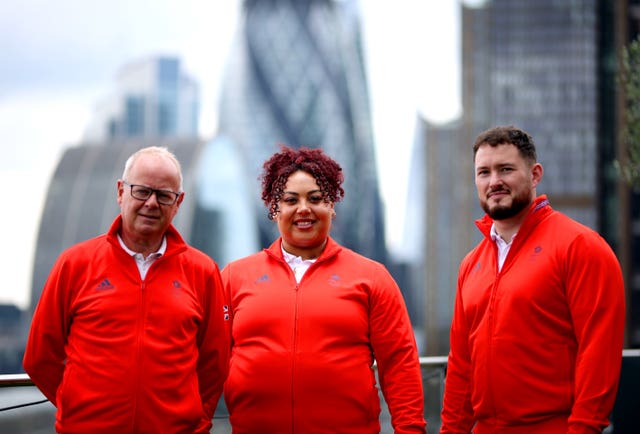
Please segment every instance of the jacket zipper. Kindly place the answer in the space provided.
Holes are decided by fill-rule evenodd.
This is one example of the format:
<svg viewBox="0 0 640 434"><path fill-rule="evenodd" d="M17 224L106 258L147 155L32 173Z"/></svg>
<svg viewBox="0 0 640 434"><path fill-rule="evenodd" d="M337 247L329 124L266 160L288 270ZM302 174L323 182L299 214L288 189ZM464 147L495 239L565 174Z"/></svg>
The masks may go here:
<svg viewBox="0 0 640 434"><path fill-rule="evenodd" d="M296 369L297 345L298 321L298 313L299 289L300 285L296 282L295 287L295 292L294 315L293 338L291 366L292 377L291 386L291 414L292 418L291 429L291 434L295 433L295 393ZM287 264L287 266L292 274L294 273ZM295 280L295 274L294 277L294 282Z"/></svg>
<svg viewBox="0 0 640 434"><path fill-rule="evenodd" d="M287 262L281 258L277 258L288 271L289 276L293 279L295 296L294 305L294 322L292 334L293 343L292 347L291 368L291 376L292 380L290 385L291 389L291 434L295 433L295 396L294 398L295 390L294 384L295 380L295 371L297 344L298 320L298 313L299 291L302 283L307 277L312 268L315 268L319 262L324 262L325 259L319 260L311 264L301 279L299 284L296 280L295 274Z"/></svg>
<svg viewBox="0 0 640 434"><path fill-rule="evenodd" d="M495 242L493 242L495 263L496 269L495 279L492 286L489 304L489 336L488 343L489 347L487 365L487 379L486 377L487 384L490 384L492 376L491 372L492 370L493 348L494 329L496 308L495 303L496 298L501 274L501 270L499 269L498 248ZM493 416L496 417L495 402L495 397L491 393L491 406L493 409Z"/></svg>
<svg viewBox="0 0 640 434"><path fill-rule="evenodd" d="M143 338L145 317L146 287L145 280L141 280L140 285L140 301L138 309L137 334L137 344L136 357L137 361L136 366L137 371L141 369L141 363L143 348ZM137 372L136 378L134 405L134 419L133 423L134 431L136 431L138 427L137 409L140 390L140 377L139 372Z"/></svg>

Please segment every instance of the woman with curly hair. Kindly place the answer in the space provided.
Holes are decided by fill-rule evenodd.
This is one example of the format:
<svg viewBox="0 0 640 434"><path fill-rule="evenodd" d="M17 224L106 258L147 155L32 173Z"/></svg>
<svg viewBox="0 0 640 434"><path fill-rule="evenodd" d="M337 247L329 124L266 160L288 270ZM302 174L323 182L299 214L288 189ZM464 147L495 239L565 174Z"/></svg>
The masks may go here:
<svg viewBox="0 0 640 434"><path fill-rule="evenodd" d="M282 147L264 163L262 176L262 198L268 210L268 217L276 223L280 236L269 248L229 264L221 271L230 302L233 341L229 376L225 384L224 395L234 434L251 433L352 433L356 434L379 433L380 400L373 366L376 361L382 391L391 415L392 424L396 433L425 433L422 381L414 335L400 289L384 266L338 244L330 235L332 220L336 215L334 205L344 197L342 168L320 149Z"/></svg>

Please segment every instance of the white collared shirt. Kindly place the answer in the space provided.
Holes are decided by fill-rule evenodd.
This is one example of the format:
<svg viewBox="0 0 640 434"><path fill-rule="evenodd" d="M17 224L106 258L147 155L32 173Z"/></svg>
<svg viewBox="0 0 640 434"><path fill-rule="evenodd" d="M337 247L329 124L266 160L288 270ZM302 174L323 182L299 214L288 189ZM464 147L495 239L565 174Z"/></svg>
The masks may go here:
<svg viewBox="0 0 640 434"><path fill-rule="evenodd" d="M285 251L282 246L283 257L294 273L297 282L299 283L303 276L310 266L312 264L317 260L315 259L303 260L300 256L296 256Z"/></svg>
<svg viewBox="0 0 640 434"><path fill-rule="evenodd" d="M119 234L117 235L120 244L125 251L129 254L134 257L142 279L144 280L149 268L153 262L159 258L165 253L167 244L166 241L166 237L163 236L161 245L156 253L152 253L145 258L142 253L140 253L133 251L126 246Z"/></svg>
<svg viewBox="0 0 640 434"><path fill-rule="evenodd" d="M495 223L493 223L491 227L490 234L492 239L496 244L498 248L498 271L501 271L503 265L514 239L516 234L513 235L510 242L508 243L502 239L495 229Z"/></svg>

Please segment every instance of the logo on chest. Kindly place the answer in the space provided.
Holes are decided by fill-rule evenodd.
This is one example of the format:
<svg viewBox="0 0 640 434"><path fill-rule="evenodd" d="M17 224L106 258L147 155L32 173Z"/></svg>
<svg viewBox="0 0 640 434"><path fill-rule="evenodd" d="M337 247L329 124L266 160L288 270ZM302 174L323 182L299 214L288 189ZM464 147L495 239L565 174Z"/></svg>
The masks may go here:
<svg viewBox="0 0 640 434"><path fill-rule="evenodd" d="M95 289L99 291L110 290L112 290L116 287L110 283L109 279L105 278L99 283Z"/></svg>

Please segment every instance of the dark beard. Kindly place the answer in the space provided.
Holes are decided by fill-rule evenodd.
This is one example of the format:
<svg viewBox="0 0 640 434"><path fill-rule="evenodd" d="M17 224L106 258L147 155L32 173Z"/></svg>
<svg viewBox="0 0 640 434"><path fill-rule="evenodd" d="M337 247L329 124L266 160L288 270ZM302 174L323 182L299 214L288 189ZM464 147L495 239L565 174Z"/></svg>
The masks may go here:
<svg viewBox="0 0 640 434"><path fill-rule="evenodd" d="M521 195L513 198L511 206L502 206L498 205L491 210L485 201L482 205L483 210L494 220L503 220L511 218L517 215L527 208L531 203L531 198L526 195Z"/></svg>

